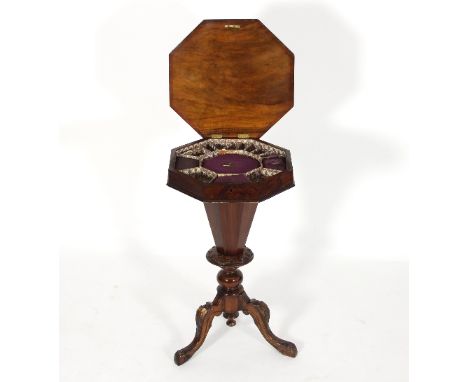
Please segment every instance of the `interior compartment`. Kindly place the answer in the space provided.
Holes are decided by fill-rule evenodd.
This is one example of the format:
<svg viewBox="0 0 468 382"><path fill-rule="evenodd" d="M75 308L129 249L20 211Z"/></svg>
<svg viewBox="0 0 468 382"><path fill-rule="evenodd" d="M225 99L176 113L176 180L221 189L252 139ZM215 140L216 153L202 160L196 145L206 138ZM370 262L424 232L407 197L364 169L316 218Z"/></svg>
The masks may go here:
<svg viewBox="0 0 468 382"><path fill-rule="evenodd" d="M182 147L176 151L176 169L207 183L234 183L257 182L266 177L273 176L286 169L286 154L283 150L260 141L252 139L208 139Z"/></svg>

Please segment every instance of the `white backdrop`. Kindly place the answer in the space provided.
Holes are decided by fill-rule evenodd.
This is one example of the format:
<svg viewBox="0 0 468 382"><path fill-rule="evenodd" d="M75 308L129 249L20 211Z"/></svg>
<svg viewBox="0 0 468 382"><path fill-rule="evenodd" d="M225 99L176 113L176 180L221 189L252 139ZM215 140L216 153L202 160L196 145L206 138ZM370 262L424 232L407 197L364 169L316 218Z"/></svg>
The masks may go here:
<svg viewBox="0 0 468 382"><path fill-rule="evenodd" d="M257 357L271 366L269 379L290 377L294 380L314 380L405 381L407 372L407 272L405 264L411 254L467 255L467 246L459 239L466 235L467 202L466 162L467 95L468 91L465 12L458 2L380 1L240 1L225 3L210 1L84 1L62 6L58 49L62 53L56 73L61 77L60 128L60 163L62 362L64 381L149 379L156 377L183 380L189 372L208 373L210 362L221 362L215 355L232 348ZM247 339L259 336L246 319L226 335L224 327L210 334L216 342L191 361L185 371L170 369L170 357L176 346L186 345L193 334L193 309L214 293L216 269L205 263L204 254L212 244L208 223L201 203L165 186L170 149L199 138L168 106L168 53L204 18L260 18L295 54L295 107L262 138L292 151L296 187L259 205L247 245L255 251L255 261L243 270L249 294L269 302L279 335L298 341L300 355L295 364L267 352L267 345L260 342L254 351ZM233 331L249 335L235 342ZM260 370L250 365L247 371L258 377Z"/></svg>
<svg viewBox="0 0 468 382"><path fill-rule="evenodd" d="M60 272L61 382L185 380L219 380L219 370L228 371L225 380L249 380L407 381L409 306L412 363L418 381L467 380L465 345L468 341L467 269L468 187L467 175L468 29L466 0L238 1L20 0L0 2L0 329L1 381L57 380L58 276ZM211 237L202 204L165 186L169 149L198 137L168 106L167 55L202 18L260 18L296 55L296 107L265 135L266 140L292 149L297 187L260 204L248 242L256 254L255 261L243 270L249 295L263 299L271 306L273 331L298 345L299 355L294 361L279 355L265 343L250 320L242 317L235 329L227 329L220 318L214 325L203 348L188 364L178 369L170 360L174 351L192 338L194 309L213 295L216 269L203 259ZM409 305L407 258L412 276Z"/></svg>

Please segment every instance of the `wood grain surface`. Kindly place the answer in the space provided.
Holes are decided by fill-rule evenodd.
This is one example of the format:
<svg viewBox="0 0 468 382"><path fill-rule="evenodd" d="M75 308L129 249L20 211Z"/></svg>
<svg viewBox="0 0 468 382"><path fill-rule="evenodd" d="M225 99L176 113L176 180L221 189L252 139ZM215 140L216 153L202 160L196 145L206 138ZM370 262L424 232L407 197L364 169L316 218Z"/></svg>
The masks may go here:
<svg viewBox="0 0 468 382"><path fill-rule="evenodd" d="M173 109L203 137L242 137L259 138L289 110L293 107L294 57L291 51L258 20L205 20L188 35L170 54L170 104Z"/></svg>

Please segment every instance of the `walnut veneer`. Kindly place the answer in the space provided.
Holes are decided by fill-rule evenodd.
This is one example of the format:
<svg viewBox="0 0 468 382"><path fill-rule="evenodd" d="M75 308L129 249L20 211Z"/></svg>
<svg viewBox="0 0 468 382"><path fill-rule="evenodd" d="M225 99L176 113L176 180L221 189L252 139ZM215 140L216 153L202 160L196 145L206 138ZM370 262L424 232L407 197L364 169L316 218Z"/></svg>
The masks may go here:
<svg viewBox="0 0 468 382"><path fill-rule="evenodd" d="M196 333L191 343L175 353L174 360L177 365L185 364L203 344L214 318L223 314L228 326L234 326L240 312L251 316L264 338L282 354L295 358L297 351L295 345L276 336L269 327L270 311L265 303L248 297L242 285L243 276L239 268L253 260L253 252L245 245L258 203L294 186L293 169L289 150L258 139L293 106L294 76L294 54L258 20L230 20L205 20L188 35L169 55L170 105L190 126L202 136L201 140L172 149L168 172L168 186L204 202L215 244L206 255L208 261L221 268L217 277L219 286L214 300L199 307L196 313Z"/></svg>

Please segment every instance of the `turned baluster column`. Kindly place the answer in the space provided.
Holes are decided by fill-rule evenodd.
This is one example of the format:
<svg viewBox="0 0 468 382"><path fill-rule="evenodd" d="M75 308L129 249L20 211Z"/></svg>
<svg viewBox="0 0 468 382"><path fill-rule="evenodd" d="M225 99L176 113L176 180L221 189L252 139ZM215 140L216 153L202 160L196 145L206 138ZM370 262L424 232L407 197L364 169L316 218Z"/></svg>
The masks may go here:
<svg viewBox="0 0 468 382"><path fill-rule="evenodd" d="M180 365L186 362L202 345L211 326L213 318L222 314L227 319L226 324L231 327L236 325L236 319L239 315L239 311L251 316L264 338L281 353L288 356L295 357L298 352L295 345L276 336L269 327L270 312L268 307L264 302L249 298L242 285L243 275L238 268L249 263L254 258L251 250L245 246L248 234L255 212L257 203L243 202L228 203L224 202L204 203L216 245L207 252L207 261L222 268L217 275L217 280L219 284L217 288L217 294L212 303L207 303L199 307L196 313L196 332L194 338L190 344L175 353L174 358L176 364Z"/></svg>
<svg viewBox="0 0 468 382"><path fill-rule="evenodd" d="M243 286L241 285L243 278L242 272L238 269L234 268L229 268L227 269L223 269L218 273L217 278L220 285L218 287L218 293L223 295L224 304L223 311L223 316L227 319L226 324L231 327L237 325L235 320L239 315L238 311L242 309L239 298L244 292Z"/></svg>

